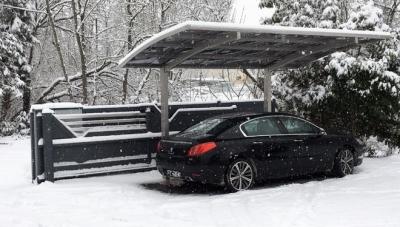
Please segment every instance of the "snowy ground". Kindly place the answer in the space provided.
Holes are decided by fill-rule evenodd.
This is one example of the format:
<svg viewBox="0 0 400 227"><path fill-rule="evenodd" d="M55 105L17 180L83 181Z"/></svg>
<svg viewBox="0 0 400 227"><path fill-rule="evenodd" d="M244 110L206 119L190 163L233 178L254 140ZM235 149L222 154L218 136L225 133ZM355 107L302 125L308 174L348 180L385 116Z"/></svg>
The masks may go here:
<svg viewBox="0 0 400 227"><path fill-rule="evenodd" d="M33 185L30 181L30 152L28 139L2 138L0 144L0 226L174 226L285 226L326 227L330 226L391 227L400 226L400 156L378 159L366 159L363 165L357 169L354 175L341 179L319 177L298 179L294 181L285 180L272 182L258 186L252 190L231 194L225 194L217 187L201 187L195 190L188 188L171 189L163 185L161 176L156 171L143 173L69 180Z"/></svg>

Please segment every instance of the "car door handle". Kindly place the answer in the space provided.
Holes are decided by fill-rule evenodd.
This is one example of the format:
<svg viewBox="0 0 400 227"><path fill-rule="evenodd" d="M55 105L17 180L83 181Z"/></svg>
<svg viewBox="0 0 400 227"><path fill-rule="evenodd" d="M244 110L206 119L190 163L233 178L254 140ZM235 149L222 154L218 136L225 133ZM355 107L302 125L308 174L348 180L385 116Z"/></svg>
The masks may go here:
<svg viewBox="0 0 400 227"><path fill-rule="evenodd" d="M294 142L303 142L305 140L301 140L295 139Z"/></svg>
<svg viewBox="0 0 400 227"><path fill-rule="evenodd" d="M253 144L263 144L263 142L255 141L257 142L253 142Z"/></svg>

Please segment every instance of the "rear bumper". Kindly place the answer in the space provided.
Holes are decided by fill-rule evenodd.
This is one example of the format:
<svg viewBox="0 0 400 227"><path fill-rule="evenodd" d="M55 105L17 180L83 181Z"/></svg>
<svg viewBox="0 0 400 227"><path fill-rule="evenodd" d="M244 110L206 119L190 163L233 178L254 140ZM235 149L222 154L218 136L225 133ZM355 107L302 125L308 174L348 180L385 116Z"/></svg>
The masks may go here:
<svg viewBox="0 0 400 227"><path fill-rule="evenodd" d="M180 159L167 157L163 155L157 155L156 160L158 170L163 176L167 177L176 178L167 175L167 170L176 171L180 173L179 179L186 181L198 182L205 183L221 185L224 183L224 167L221 165L207 164L203 164L201 158L192 159L184 158Z"/></svg>

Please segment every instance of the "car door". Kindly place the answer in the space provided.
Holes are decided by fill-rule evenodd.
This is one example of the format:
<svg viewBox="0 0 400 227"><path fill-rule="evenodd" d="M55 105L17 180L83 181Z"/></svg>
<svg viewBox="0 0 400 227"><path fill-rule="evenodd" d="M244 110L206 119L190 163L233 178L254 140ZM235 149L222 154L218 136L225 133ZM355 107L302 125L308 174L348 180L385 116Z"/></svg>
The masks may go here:
<svg viewBox="0 0 400 227"><path fill-rule="evenodd" d="M321 129L314 125L300 118L289 116L283 116L279 118L281 123L285 127L287 140L286 141L291 148L294 154L294 158L292 161L292 167L293 165L292 174L304 174L316 172L323 170L325 168L326 164L325 150L329 149L329 143L321 132Z"/></svg>
<svg viewBox="0 0 400 227"><path fill-rule="evenodd" d="M291 161L293 153L289 150L287 146L281 145L280 141L280 137L284 132L278 123L278 119L275 117L263 117L251 120L241 125L241 129L251 147L251 151L253 151L253 156L259 163L258 169L260 170L262 176L266 178L286 176L289 174L291 168Z"/></svg>
<svg viewBox="0 0 400 227"><path fill-rule="evenodd" d="M313 173L314 172L321 172L330 170L332 167L332 156L335 152L336 148L332 140L329 136L319 133L316 135L309 135L305 138L304 143L305 148L310 157L308 161L309 168L309 172Z"/></svg>

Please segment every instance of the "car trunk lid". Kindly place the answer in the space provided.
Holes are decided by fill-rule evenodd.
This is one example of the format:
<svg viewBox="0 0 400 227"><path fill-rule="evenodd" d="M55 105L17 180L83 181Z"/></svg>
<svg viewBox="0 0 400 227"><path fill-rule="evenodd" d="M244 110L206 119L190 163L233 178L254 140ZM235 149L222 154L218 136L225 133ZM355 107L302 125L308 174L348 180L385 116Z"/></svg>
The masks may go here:
<svg viewBox="0 0 400 227"><path fill-rule="evenodd" d="M160 146L160 153L165 154L169 156L186 156L187 151L192 147L194 143L193 141L173 140L169 140L165 139L167 140L162 140Z"/></svg>

